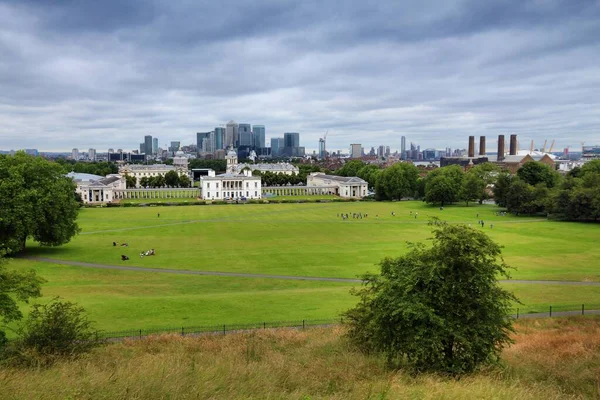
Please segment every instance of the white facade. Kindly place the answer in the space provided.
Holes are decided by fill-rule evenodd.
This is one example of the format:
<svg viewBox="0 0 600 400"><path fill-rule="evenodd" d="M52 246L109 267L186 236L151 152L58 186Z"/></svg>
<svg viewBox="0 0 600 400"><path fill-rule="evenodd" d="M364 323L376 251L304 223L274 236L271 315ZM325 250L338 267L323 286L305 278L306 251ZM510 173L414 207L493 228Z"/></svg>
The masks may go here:
<svg viewBox="0 0 600 400"><path fill-rule="evenodd" d="M201 186L201 197L205 200L225 200L246 198L247 199L260 199L262 194L261 180L260 177L253 177L248 171L244 174L236 174L228 173L215 176L205 176L200 178Z"/></svg>
<svg viewBox="0 0 600 400"><path fill-rule="evenodd" d="M81 197L85 204L104 204L112 202L114 198L113 190L126 189L126 182L125 177L117 174L114 174L104 177L88 174L76 173L72 172L66 175L72 178L75 182L77 186L76 191Z"/></svg>
<svg viewBox="0 0 600 400"><path fill-rule="evenodd" d="M165 174L170 171L176 171L181 176L189 176L187 168L187 158L186 161L186 169L180 166L160 164L148 165L137 165L135 164L122 166L119 170L119 174L124 176L126 175L136 177L136 187L140 188L140 180L144 177L153 177Z"/></svg>
<svg viewBox="0 0 600 400"><path fill-rule="evenodd" d="M277 174L281 174L290 175L299 173L299 168L290 163L284 162L277 163L269 163L247 164L237 164L236 172L241 172L244 168L248 168L252 170L252 171L257 170L262 173L269 172Z"/></svg>
<svg viewBox="0 0 600 400"><path fill-rule="evenodd" d="M316 186L333 186L337 187L337 195L344 198L359 198L367 196L368 187L368 183L362 179L357 177L346 177L329 175L319 172L311 173L307 178L307 187Z"/></svg>

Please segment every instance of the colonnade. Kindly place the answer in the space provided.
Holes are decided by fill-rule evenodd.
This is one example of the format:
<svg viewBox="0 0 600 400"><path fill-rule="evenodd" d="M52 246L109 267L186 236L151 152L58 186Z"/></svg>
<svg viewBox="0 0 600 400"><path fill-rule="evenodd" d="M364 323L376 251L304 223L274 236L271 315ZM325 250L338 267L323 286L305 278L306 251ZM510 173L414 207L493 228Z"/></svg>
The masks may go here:
<svg viewBox="0 0 600 400"><path fill-rule="evenodd" d="M263 196L266 194L270 194L278 196L294 196L317 195L339 195L338 191L338 187L334 186L273 186L271 187L262 187L262 192Z"/></svg>
<svg viewBox="0 0 600 400"><path fill-rule="evenodd" d="M200 189L196 188L162 188L158 189L121 189L113 190L113 199L153 199L176 198L196 198L200 197Z"/></svg>

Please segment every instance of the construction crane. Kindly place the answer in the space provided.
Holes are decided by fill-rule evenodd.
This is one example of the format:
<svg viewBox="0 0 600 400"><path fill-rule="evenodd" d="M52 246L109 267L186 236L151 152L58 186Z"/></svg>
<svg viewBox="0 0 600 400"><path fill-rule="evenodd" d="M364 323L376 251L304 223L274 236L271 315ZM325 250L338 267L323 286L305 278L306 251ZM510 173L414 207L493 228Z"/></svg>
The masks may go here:
<svg viewBox="0 0 600 400"><path fill-rule="evenodd" d="M322 139L323 141L323 157L324 159L327 158L326 141L327 136L328 134L328 130L327 130Z"/></svg>
<svg viewBox="0 0 600 400"><path fill-rule="evenodd" d="M553 149L555 142L555 140L553 140L548 151L548 153L551 153Z"/></svg>

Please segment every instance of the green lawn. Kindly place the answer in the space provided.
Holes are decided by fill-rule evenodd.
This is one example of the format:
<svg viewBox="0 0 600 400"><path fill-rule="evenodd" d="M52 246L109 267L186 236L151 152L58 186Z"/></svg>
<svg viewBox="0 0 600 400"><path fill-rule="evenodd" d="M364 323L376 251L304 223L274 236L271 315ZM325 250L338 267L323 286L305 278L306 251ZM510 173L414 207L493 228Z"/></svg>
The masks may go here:
<svg viewBox="0 0 600 400"><path fill-rule="evenodd" d="M534 218L499 217L494 206L446 207L443 211L420 202L364 203L331 203L240 205L134 208L82 209L79 220L82 231L70 244L57 248L43 248L30 243L28 254L59 259L144 267L353 278L366 271L377 271L376 263L384 256L396 256L407 251L406 241L423 241L431 236L427 217L436 216L454 223L461 222L486 231L492 238L504 246L503 253L507 263L517 268L511 275L518 279L577 280L600 281L600 273L596 262L600 257L600 226L591 224L563 223ZM48 281L43 290L45 299L57 296L76 301L85 307L101 329L110 330L306 319L334 318L354 303L355 298L348 294L353 284L343 283L246 278L178 275L131 271L98 270L13 259L9 266L20 269L33 267ZM522 313L532 311L545 312L551 304L557 309L578 309L584 302L587 309L600 308L600 287L511 284L504 285L514 291L524 304L516 305ZM367 213L369 218L342 220L338 214ZM155 248L156 256L139 258L139 251ZM129 247L112 247L112 241L129 243ZM120 261L120 254L128 254L132 259L124 263ZM477 226L477 219L485 220L485 228Z"/></svg>
<svg viewBox="0 0 600 400"><path fill-rule="evenodd" d="M41 248L31 243L28 251L33 254L61 259L110 264L120 263L120 254L128 254L131 258L127 265L148 267L352 278L367 271L376 271L375 264L385 256L396 256L407 251L406 241L423 241L431 236L427 217L436 216L453 223L462 222L483 230L504 247L503 252L506 262L517 269L511 275L519 279L580 280L600 281L600 272L597 262L600 257L600 225L592 224L556 222L535 218L496 216L497 208L492 206L447 207L442 211L419 202L357 202L351 203L257 204L135 208L82 209L79 222L83 232L70 243L58 248ZM154 247L158 256L141 259L135 256L140 252ZM368 218L343 220L337 215L359 213L368 214ZM112 241L130 243L128 249L112 247ZM478 227L477 220L484 219L485 228Z"/></svg>

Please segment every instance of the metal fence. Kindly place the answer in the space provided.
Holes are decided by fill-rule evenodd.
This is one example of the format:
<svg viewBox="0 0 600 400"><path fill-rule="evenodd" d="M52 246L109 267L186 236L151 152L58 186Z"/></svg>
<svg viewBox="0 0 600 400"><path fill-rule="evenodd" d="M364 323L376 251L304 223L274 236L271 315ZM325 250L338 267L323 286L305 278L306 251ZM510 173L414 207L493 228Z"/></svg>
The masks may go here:
<svg viewBox="0 0 600 400"><path fill-rule="evenodd" d="M319 327L335 325L344 322L340 318L336 319L327 319L305 320L259 322L242 324L228 324L193 326L188 326L165 328L143 329L116 331L97 331L95 337L97 341L109 341L127 339L141 339L150 336L166 334L175 334L183 336L216 335L225 335L229 333L254 331L270 329L284 328L303 329L311 327ZM579 305L572 305L566 305L539 307L535 308L531 306L524 308L514 308L511 316L516 319L527 318L537 318L566 316L600 314L600 309L591 310L583 304Z"/></svg>
<svg viewBox="0 0 600 400"><path fill-rule="evenodd" d="M242 332L280 328L290 328L303 329L311 327L324 326L329 326L342 323L341 319L321 319L317 320L276 321L239 324L230 324L180 327L176 328L138 329L134 330L114 331L100 331L96 332L96 340L103 341L103 340L140 339L149 336L167 334L177 334L183 336L187 336L215 334L223 335L234 332Z"/></svg>

